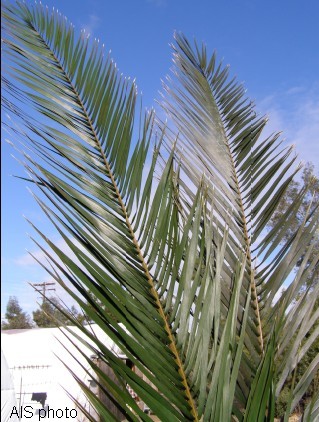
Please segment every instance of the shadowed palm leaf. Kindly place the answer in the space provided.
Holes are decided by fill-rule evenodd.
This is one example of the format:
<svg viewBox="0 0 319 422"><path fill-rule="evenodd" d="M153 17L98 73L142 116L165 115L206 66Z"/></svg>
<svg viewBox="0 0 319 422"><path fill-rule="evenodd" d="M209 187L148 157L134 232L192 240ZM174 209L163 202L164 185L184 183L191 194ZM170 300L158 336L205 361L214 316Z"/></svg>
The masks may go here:
<svg viewBox="0 0 319 422"><path fill-rule="evenodd" d="M291 149L280 150L277 134L264 140L260 138L267 119L257 118L251 103L244 97L244 88L228 77L228 68L218 64L215 55L208 57L205 47L191 47L183 36L176 34L174 50L175 72L164 87L163 106L169 121L166 125L156 120L154 112L136 112L137 90L135 83L119 74L114 63L96 40L91 45L83 34L76 40L73 27L57 13L40 6L29 7L22 3L2 6L4 26L4 53L9 66L3 78L3 106L23 123L22 128L12 126L16 137L23 138L25 167L41 193L35 199L74 254L66 254L35 227L52 252L37 243L47 256L49 264L44 267L78 303L90 319L100 326L143 374L139 376L93 335L89 327L83 327L70 317L95 344L91 350L112 368L120 384L103 374L92 360L85 358L104 389L129 420L151 420L135 403L125 386L129 385L162 421L227 421L233 418L246 421L273 420L275 402L285 381L318 336L317 328L305 342L305 337L318 318L318 312L313 310L318 291L316 286L311 296L299 290L319 258L307 265L313 235L318 228L318 205L307 217L290 240L283 247L279 245L302 200L303 191L276 226L266 236L263 231L283 193L297 170L292 171ZM317 356L292 392L288 415L305 392L319 364ZM104 420L116 420L113 414L78 380ZM272 302L301 256L305 257L292 282L277 303ZM311 419L318 410L315 401L306 411ZM155 145L152 157L149 151L151 142ZM26 105L36 110L28 115Z"/></svg>

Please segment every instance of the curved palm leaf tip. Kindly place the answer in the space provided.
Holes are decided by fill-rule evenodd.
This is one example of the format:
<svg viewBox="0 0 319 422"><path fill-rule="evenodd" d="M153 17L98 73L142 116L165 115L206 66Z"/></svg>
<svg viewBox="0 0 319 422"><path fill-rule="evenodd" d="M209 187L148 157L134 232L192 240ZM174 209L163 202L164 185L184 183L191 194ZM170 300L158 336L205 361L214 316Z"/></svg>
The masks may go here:
<svg viewBox="0 0 319 422"><path fill-rule="evenodd" d="M310 254L311 239L318 226L318 205L306 219L290 241L282 247L278 247L289 221L298 210L298 201L292 205L278 225L265 236L260 236L286 187L297 170L289 172L294 160L289 158L291 149L278 152L278 134L260 142L260 135L267 120L257 118L250 102L245 99L243 86L228 78L228 68L216 64L216 56L208 57L205 47L192 49L184 36L177 35L174 50L175 75L167 85L163 105L172 122L171 126L155 125L153 111L140 115L138 129L135 124L137 92L135 83L119 74L114 63L97 41L90 44L84 34L76 41L73 27L59 14L40 5L30 7L19 2L2 6L2 14L5 27L4 52L11 65L10 75L4 78L4 106L17 118L22 119L24 129L13 129L32 153L24 154L26 168L41 192L36 200L75 255L76 259L61 250L38 230L39 234L51 248L52 253L43 248L51 264L45 268L80 305L89 317L105 331L144 375L137 375L95 337L88 327L79 327L93 342L92 350L112 368L120 384L101 373L93 361L87 358L88 365L95 373L105 391L129 420L151 420L137 405L124 387L127 383L162 421L207 420L228 421L235 415L238 420L271 420L274 402L284 383L317 336L316 332L304 343L304 337L319 316L313 311L314 299L307 300L307 294L299 295L300 288L318 259L310 265L302 265L280 300L273 304L273 299L301 256ZM314 360L302 383L294 387L289 412L306 390L319 359ZM100 401L92 396L83 383L78 380L104 420L116 420ZM28 116L20 100L35 109L42 117ZM150 142L158 136L150 166L148 162ZM316 287L312 298L319 294Z"/></svg>

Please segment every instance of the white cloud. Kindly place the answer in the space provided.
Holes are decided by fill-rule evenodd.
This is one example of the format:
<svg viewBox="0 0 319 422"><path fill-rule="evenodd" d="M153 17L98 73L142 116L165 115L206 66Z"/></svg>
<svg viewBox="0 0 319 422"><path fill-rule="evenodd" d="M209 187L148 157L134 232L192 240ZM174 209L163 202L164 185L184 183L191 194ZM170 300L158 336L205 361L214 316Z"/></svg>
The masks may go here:
<svg viewBox="0 0 319 422"><path fill-rule="evenodd" d="M36 259L39 261L44 263L46 261L47 257L46 253L40 249L31 252L33 256L32 257L30 253L27 253L14 260L15 265L22 266L27 266L38 265L38 263ZM61 238L55 242L55 246L56 246L66 253L70 253L70 250L63 239ZM49 253L53 253L52 252L48 250Z"/></svg>
<svg viewBox="0 0 319 422"><path fill-rule="evenodd" d="M299 158L303 161L310 161L314 164L317 171L319 170L319 87L316 83L313 87L309 88L299 86L290 88L284 92L278 92L263 99L258 105L258 109L269 116L269 121L266 127L264 135L268 136L271 133L281 131L286 145L294 144Z"/></svg>
<svg viewBox="0 0 319 422"><path fill-rule="evenodd" d="M300 94L298 93L305 92L305 87L301 86L296 86L289 88L286 93L289 95Z"/></svg>
<svg viewBox="0 0 319 422"><path fill-rule="evenodd" d="M82 28L88 35L94 33L95 30L99 28L101 22L101 18L98 16L94 14L90 14L89 17L88 21L86 24L82 25Z"/></svg>
<svg viewBox="0 0 319 422"><path fill-rule="evenodd" d="M294 115L291 125L291 131L290 136L294 144L296 144L297 150L305 161L312 161L319 170L319 98L314 98L307 101L299 106Z"/></svg>

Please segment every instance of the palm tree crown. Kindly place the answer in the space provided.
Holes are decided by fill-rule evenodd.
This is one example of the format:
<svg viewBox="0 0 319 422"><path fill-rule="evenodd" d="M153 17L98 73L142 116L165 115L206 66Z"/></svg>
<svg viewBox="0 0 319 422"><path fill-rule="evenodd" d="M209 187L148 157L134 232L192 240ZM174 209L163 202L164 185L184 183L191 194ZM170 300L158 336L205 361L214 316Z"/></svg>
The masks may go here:
<svg viewBox="0 0 319 422"><path fill-rule="evenodd" d="M218 62L215 54L209 56L205 46L191 45L182 34L176 34L173 48L174 72L163 87L162 107L168 120L165 124L157 119L154 111L140 112L136 83L118 73L116 66L96 40L91 44L83 34L77 39L73 26L57 13L40 5L31 6L18 2L1 6L4 25L4 54L11 68L3 77L3 106L23 124L13 128L16 139L23 139L24 166L40 194L33 197L74 254L65 253L33 225L51 251L35 241L48 257L47 271L78 303L90 319L101 327L138 369L136 373L92 335L89 328L73 321L93 342L92 351L111 367L119 383L100 371L94 360L86 359L102 388L129 420L152 420L139 408L125 387L127 383L162 421L256 421L273 420L275 402L283 386L318 335L319 326L306 341L305 336L318 320L318 310L314 310L319 287L315 285L312 296L300 288L318 261L317 256L309 266L313 237L318 229L318 204L312 209L289 240L280 245L305 193L304 189L272 230L265 234L265 228L288 185L299 168L293 169L292 148L281 148L277 133L265 139L262 135L267 119L258 117L242 86L229 77L229 69ZM292 390L287 415L291 412L306 390L319 364L318 355ZM79 381L104 421L113 421L115 417L80 379ZM301 257L303 262L278 302L273 301ZM318 415L319 398L314 397L305 414L312 420Z"/></svg>

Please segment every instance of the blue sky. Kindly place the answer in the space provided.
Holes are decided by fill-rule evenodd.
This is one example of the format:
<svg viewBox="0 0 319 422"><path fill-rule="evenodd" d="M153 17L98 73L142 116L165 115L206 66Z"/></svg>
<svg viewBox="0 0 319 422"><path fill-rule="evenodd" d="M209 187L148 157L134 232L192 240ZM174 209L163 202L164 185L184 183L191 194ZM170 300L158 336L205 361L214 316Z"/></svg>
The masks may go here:
<svg viewBox="0 0 319 422"><path fill-rule="evenodd" d="M244 83L248 91L247 95L255 101L258 112L269 115L268 132L282 130L288 144L294 144L301 160L314 162L318 174L319 163L319 0L267 0L227 0L221 1L191 0L79 0L49 0L44 3L50 8L54 6L74 24L77 29L83 28L106 45L106 50L110 50L121 72L137 79L139 90L143 92L144 106L153 106L162 82L171 67L171 50L169 46L173 39L174 30L182 31L187 37L207 44L209 51L217 50L218 57L231 66L231 73ZM34 251L41 260L41 254L26 235L31 229L21 215L26 216L49 233L45 218L32 199L25 182L12 178L10 174L23 175L23 170L11 157L12 149L2 142L2 163L1 167L2 185L2 314L10 295L17 296L23 309L30 312L36 308L37 296L26 282L42 282L51 280L26 253L26 249ZM60 242L59 238L53 233L56 242Z"/></svg>

